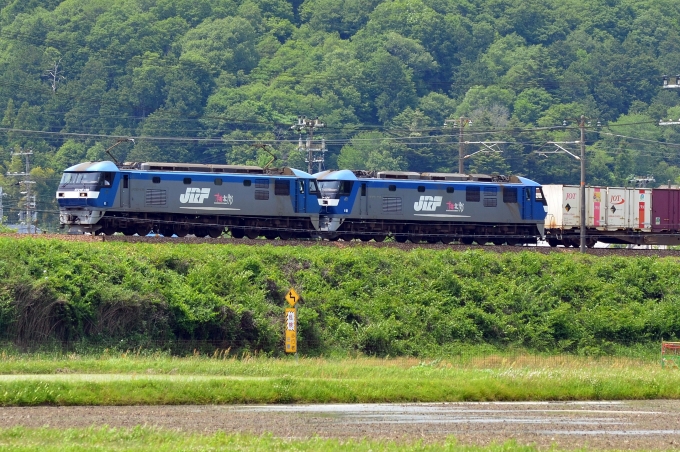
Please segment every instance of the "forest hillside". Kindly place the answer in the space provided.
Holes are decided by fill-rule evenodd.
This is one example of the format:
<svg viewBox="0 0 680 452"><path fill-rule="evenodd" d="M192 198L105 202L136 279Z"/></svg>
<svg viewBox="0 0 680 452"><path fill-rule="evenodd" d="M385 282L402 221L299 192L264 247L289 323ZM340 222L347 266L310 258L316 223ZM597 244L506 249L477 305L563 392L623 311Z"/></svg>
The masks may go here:
<svg viewBox="0 0 680 452"><path fill-rule="evenodd" d="M0 0L0 179L7 222L16 222L18 206L25 202L16 174L26 170L24 152L31 150L30 165L42 227L50 228L59 221L53 196L62 170L80 161L108 159L107 148L120 161L185 161L205 163L264 164L271 157L254 144L265 144L278 158L276 164L306 169L305 156L298 149L299 133L291 128L302 114L326 125L314 131L314 145L327 145L324 168L430 171L458 171L459 140L466 141L466 172L520 174L542 183L578 183L579 162L547 141L572 142L561 146L578 153L579 119L584 114L588 184L626 185L632 176L653 176L656 185L680 181L679 126L659 126L659 120L680 119L678 90L662 89L662 75L680 73L680 3L666 0L475 0ZM133 137L135 141L117 142L120 137Z"/></svg>

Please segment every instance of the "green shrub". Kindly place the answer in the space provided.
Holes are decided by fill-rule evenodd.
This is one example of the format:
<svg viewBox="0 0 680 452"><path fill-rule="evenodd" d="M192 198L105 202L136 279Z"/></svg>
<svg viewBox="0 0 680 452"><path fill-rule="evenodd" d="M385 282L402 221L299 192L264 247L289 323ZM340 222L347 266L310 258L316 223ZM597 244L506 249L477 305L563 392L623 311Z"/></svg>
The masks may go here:
<svg viewBox="0 0 680 452"><path fill-rule="evenodd" d="M230 245L134 244L111 242L67 242L38 238L23 241L0 236L0 333L3 339L19 343L35 341L69 341L162 343L166 341L209 341L222 347L278 354L283 350L284 294L293 286L303 298L299 305L299 350L305 354L356 353L384 356L442 353L461 344L553 352L595 355L680 337L680 269L675 258L602 258L572 254L541 254L529 251L499 255L485 251L419 250L408 251L356 246L341 248L327 246L295 247Z"/></svg>

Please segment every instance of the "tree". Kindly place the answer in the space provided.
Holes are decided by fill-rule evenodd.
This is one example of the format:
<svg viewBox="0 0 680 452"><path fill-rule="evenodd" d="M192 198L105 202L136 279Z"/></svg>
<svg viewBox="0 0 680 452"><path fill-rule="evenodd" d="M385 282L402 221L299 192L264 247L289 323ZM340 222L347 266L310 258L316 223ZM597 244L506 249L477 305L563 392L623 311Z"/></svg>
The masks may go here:
<svg viewBox="0 0 680 452"><path fill-rule="evenodd" d="M379 171L389 171L387 170L399 171L405 169L405 165L401 155L406 151L404 146L389 140L385 134L377 132L364 132L355 136L347 145L343 146L337 159L337 166L341 169L351 169L355 170L359 169Z"/></svg>

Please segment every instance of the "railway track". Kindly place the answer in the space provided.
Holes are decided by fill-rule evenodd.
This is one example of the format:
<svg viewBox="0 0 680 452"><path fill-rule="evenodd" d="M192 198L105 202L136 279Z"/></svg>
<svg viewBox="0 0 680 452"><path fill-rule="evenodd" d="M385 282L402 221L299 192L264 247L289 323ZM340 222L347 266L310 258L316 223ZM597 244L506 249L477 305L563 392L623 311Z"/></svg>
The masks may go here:
<svg viewBox="0 0 680 452"><path fill-rule="evenodd" d="M67 241L90 242L162 243L181 244L245 245L254 246L324 246L336 248L359 247L392 248L404 250L423 249L431 249L440 250L449 249L457 251L474 250L481 250L500 253L513 252L533 252L545 254L558 253L579 253L579 248L571 248L542 246L470 245L458 244L400 243L389 240L379 243L371 241L367 242L356 240L349 241L297 240L236 239L228 237L214 238L201 238L190 236L180 238L176 237L150 236L129 236L121 235L105 236L54 234L0 234L0 237L6 237L19 240L42 239L51 239ZM585 254L597 256L657 256L661 257L672 256L680 257L680 249L609 248L588 248Z"/></svg>

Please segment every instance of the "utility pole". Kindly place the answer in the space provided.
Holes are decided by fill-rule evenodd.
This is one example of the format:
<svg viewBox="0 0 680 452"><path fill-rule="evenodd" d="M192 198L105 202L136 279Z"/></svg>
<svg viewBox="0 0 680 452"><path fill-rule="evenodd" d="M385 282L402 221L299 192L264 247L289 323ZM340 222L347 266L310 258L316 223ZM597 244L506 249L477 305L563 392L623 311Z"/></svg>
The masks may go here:
<svg viewBox="0 0 680 452"><path fill-rule="evenodd" d="M298 148L299 151L305 151L307 155L305 160L308 165L308 173L312 174L314 163L318 163L318 171L321 172L324 161L324 156L327 151L325 144L325 139L322 139L321 148L313 148L312 143L314 130L325 127L325 124L320 122L318 118L313 119L309 119L304 116L298 116L298 122L291 127L292 130L296 130L300 134ZM304 129L307 133L307 139L304 147L301 133ZM314 157L314 152L320 152L322 157Z"/></svg>
<svg viewBox="0 0 680 452"><path fill-rule="evenodd" d="M580 146L581 156L580 160L581 166L580 196L581 200L580 211L580 253L586 253L586 233L585 229L586 225L586 197L585 180L586 176L585 167L585 116L581 115L579 123L580 133Z"/></svg>
<svg viewBox="0 0 680 452"><path fill-rule="evenodd" d="M583 115L577 120L580 131L580 140L572 142L547 142L555 146L559 149L552 151L536 151L537 154L545 156L559 152L563 152L580 161L580 248L580 252L586 253L586 174L585 143L585 130L586 126L590 126L590 122L586 123L586 117ZM579 144L580 148L580 156L571 152L562 146L564 144ZM567 120L563 120L563 126L567 127ZM600 121L597 121L597 127L601 126Z"/></svg>
<svg viewBox="0 0 680 452"><path fill-rule="evenodd" d="M34 219L36 203L36 196L31 194L31 185L36 183L30 179L30 164L29 157L33 154L31 150L13 153L12 156L25 156L25 172L21 173L12 173L8 172L7 175L10 176L24 177L24 179L18 183L24 185L25 191L20 193L25 194L25 222L28 234L36 232L34 223Z"/></svg>
<svg viewBox="0 0 680 452"><path fill-rule="evenodd" d="M460 119L455 119L451 120L449 119L445 120L445 126L451 124L455 127L459 127L459 159L458 171L460 174L464 174L465 145L463 138L463 130L465 126L472 123L471 119L463 117L458 118Z"/></svg>

